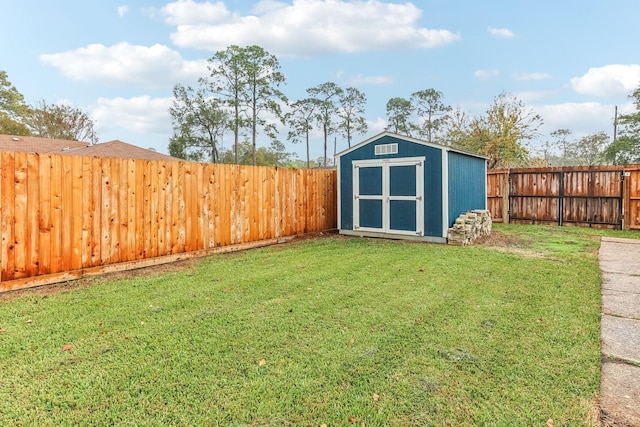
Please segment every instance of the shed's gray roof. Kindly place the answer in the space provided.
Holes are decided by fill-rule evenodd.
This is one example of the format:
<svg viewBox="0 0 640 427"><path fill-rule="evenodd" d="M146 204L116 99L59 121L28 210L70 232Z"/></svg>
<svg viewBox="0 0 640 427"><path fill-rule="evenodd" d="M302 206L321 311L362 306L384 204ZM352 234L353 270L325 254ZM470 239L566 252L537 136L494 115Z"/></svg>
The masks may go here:
<svg viewBox="0 0 640 427"><path fill-rule="evenodd" d="M340 157L372 142L387 136L402 140L435 148L445 151L449 151L458 153L487 160L488 157L475 153L468 152L443 145L426 141L411 137L394 133L388 131L384 131L337 154L335 157Z"/></svg>

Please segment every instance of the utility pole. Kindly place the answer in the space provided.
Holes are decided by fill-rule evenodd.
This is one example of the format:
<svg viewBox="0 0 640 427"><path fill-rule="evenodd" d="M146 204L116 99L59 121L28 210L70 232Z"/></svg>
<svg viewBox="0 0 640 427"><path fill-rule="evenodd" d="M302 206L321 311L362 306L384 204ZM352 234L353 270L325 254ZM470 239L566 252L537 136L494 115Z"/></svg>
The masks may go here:
<svg viewBox="0 0 640 427"><path fill-rule="evenodd" d="M618 111L618 107L616 104L615 108L614 119L614 125L613 138L613 142L615 142L617 137L617 125Z"/></svg>

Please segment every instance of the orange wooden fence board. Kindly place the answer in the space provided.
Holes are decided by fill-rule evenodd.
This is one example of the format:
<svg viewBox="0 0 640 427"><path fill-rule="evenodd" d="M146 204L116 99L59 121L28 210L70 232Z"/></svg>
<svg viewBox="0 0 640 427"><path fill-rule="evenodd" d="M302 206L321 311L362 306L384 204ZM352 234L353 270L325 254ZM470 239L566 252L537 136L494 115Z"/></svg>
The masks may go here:
<svg viewBox="0 0 640 427"><path fill-rule="evenodd" d="M38 181L39 156L27 156L27 163L26 173L27 183L27 215L26 219L27 225L26 248L25 246L26 255L25 276L32 276L38 274L39 240L39 185L33 185L40 183L30 182L34 180Z"/></svg>
<svg viewBox="0 0 640 427"><path fill-rule="evenodd" d="M28 189L27 180L27 153L16 153L15 157L14 172L14 187L15 191L14 208L14 214L16 219L14 223L14 234L15 238L14 243L14 278L21 278L27 276L27 247L26 247L28 228L28 223L25 219L27 218L27 193Z"/></svg>
<svg viewBox="0 0 640 427"><path fill-rule="evenodd" d="M3 192L2 197L2 209L0 223L3 231L0 251L2 252L2 270L0 280L10 280L15 278L15 213L14 209L15 205L15 155L12 153L0 153L0 161L2 169L2 188Z"/></svg>
<svg viewBox="0 0 640 427"><path fill-rule="evenodd" d="M636 168L625 171L625 198L624 221L626 229L640 230L640 168Z"/></svg>
<svg viewBox="0 0 640 427"><path fill-rule="evenodd" d="M92 172L91 186L89 190L91 193L91 204L88 208L91 213L91 261L91 266L96 266L101 265L101 242L102 238L101 225L101 218L102 196L101 187L102 183L101 170L101 158L91 158Z"/></svg>
<svg viewBox="0 0 640 427"><path fill-rule="evenodd" d="M83 240L83 218L82 214L83 210L83 157L77 156L72 156L71 169L71 195L72 210L71 227L71 253L70 270L76 270L82 268L83 253L84 249Z"/></svg>
<svg viewBox="0 0 640 427"><path fill-rule="evenodd" d="M208 249L222 246L260 241L336 227L336 171L330 171L159 161L4 152L0 156L0 282L41 275L58 274L109 265Z"/></svg>
<svg viewBox="0 0 640 427"><path fill-rule="evenodd" d="M91 245L92 211L89 207L93 205L92 200L91 182L92 174L92 166L91 159L87 157L81 157L81 180L80 184L81 194L81 202L79 208L81 211L77 213L81 218L81 266L83 268L87 268L91 266Z"/></svg>
<svg viewBox="0 0 640 427"><path fill-rule="evenodd" d="M42 153L39 157L39 170L31 179L33 184L36 178L40 181L38 182L39 190L39 198L38 202L39 210L39 221L38 225L39 231L38 239L39 243L38 262L38 274L47 274L51 272L51 232L52 228L51 217L51 157Z"/></svg>
<svg viewBox="0 0 640 427"><path fill-rule="evenodd" d="M64 178L63 171L62 156L51 156L51 269L50 273L56 273L62 271L62 241L63 237L62 224L62 182Z"/></svg>
<svg viewBox="0 0 640 427"><path fill-rule="evenodd" d="M115 248L118 254L118 258L119 262L124 262L128 260L128 255L129 251L128 246L128 235L127 231L128 221L128 176L128 162L118 160L118 178L117 197L118 201L117 210L116 232L118 236L118 243Z"/></svg>
<svg viewBox="0 0 640 427"><path fill-rule="evenodd" d="M72 174L73 168L73 156L62 156L62 169L61 208L62 237L63 236L60 256L61 262L60 271L68 271L72 269L72 260L74 255L73 250L73 244L75 241L73 234L73 222L75 214L73 207L73 178Z"/></svg>

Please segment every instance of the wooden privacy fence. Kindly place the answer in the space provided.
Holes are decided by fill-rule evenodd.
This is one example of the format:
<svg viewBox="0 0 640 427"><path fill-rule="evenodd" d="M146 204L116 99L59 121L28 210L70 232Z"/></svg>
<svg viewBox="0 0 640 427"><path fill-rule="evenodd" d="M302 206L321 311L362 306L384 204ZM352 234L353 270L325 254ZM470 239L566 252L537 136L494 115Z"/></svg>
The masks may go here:
<svg viewBox="0 0 640 427"><path fill-rule="evenodd" d="M640 166L602 166L489 170L487 174L487 205L495 222L528 223L544 223L620 229L640 229Z"/></svg>
<svg viewBox="0 0 640 427"><path fill-rule="evenodd" d="M107 265L120 265L124 269L150 265L161 256L164 262L179 259L176 255L240 245L250 246L251 242L263 242L287 236L336 228L336 172L330 171L145 160L2 152L0 156L0 233L0 292L80 277L86 273L100 273ZM32 278L46 275L38 281Z"/></svg>

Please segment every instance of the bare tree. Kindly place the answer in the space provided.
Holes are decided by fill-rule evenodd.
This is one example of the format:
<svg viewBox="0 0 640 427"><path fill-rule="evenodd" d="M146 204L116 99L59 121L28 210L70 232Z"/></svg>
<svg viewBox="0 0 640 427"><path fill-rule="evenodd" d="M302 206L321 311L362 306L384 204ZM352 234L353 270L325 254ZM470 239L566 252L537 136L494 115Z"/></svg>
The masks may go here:
<svg viewBox="0 0 640 427"><path fill-rule="evenodd" d="M550 136L555 139L554 145L558 146L561 151L561 155L562 159L561 164L563 167L567 162L568 156L571 151L571 147L573 146L574 142L569 139L571 132L569 129L558 129L558 130L551 132Z"/></svg>
<svg viewBox="0 0 640 427"><path fill-rule="evenodd" d="M386 129L393 132L411 137L417 127L412 123L411 118L414 111L411 101L400 97L395 97L388 100L386 107L388 123Z"/></svg>
<svg viewBox="0 0 640 427"><path fill-rule="evenodd" d="M542 118L532 110L526 108L523 102L516 97L502 93L496 97L484 116L478 117L471 120L468 127L468 131L461 140L456 143L456 148L459 148L485 155L489 158L488 168L503 167L517 167L526 166L529 161L529 153L526 142L538 136L538 130L542 123Z"/></svg>
<svg viewBox="0 0 640 427"><path fill-rule="evenodd" d="M0 70L0 133L5 134L28 136L30 132L24 121L28 112L28 108L24 101L24 97L11 83L8 79L6 71Z"/></svg>
<svg viewBox="0 0 640 427"><path fill-rule="evenodd" d="M249 124L251 128L252 140L253 165L256 165L256 152L257 126L260 125L270 138L275 142L277 131L275 125L260 117L261 113L270 113L282 122L281 102L287 104L287 97L277 88L285 82L285 77L280 71L280 66L277 58L260 47L255 45L244 48L243 56L246 79L245 95L249 114Z"/></svg>
<svg viewBox="0 0 640 427"><path fill-rule="evenodd" d="M431 88L416 92L411 95L411 102L416 113L422 120L419 129L422 136L429 142L438 142L438 135L444 127L447 115L452 109L450 106L443 104L442 99L443 93Z"/></svg>
<svg viewBox="0 0 640 427"><path fill-rule="evenodd" d="M444 124L444 135L441 142L445 145L454 146L462 146L463 142L469 133L470 119L466 112L459 107L455 107L447 116L447 118Z"/></svg>
<svg viewBox="0 0 640 427"><path fill-rule="evenodd" d="M609 136L604 132L599 132L597 133L588 135L582 138L573 144L571 148L571 156L580 164L589 166L599 164L604 161L604 153L606 148L610 142Z"/></svg>
<svg viewBox="0 0 640 427"><path fill-rule="evenodd" d="M304 138L306 143L306 159L307 168L310 168L309 134L312 129L316 114L317 103L313 99L308 98L291 103L291 112L287 113L285 119L290 128L287 139L295 143L299 142L301 138Z"/></svg>
<svg viewBox="0 0 640 427"><path fill-rule="evenodd" d="M245 103L245 91L247 78L245 71L244 49L238 46L232 45L225 50L216 52L213 57L208 60L209 63L210 79L208 83L212 92L224 96L226 104L232 108L233 112L229 125L234 134L234 157L235 163L238 163L238 153L240 130L246 126L246 121L242 119L242 114ZM207 82L204 78L201 82Z"/></svg>
<svg viewBox="0 0 640 427"><path fill-rule="evenodd" d="M347 139L348 147L351 147L352 138L354 133L363 134L367 132L368 128L366 120L363 115L365 111L366 95L353 87L349 87L339 96L339 109L337 113L339 120L338 127L342 136Z"/></svg>
<svg viewBox="0 0 640 427"><path fill-rule="evenodd" d="M336 100L344 91L336 84L332 82L326 82L312 88L306 90L317 106L316 113L316 122L322 127L324 136L324 154L323 158L324 166L327 167L327 143L329 135L333 134L337 129L336 117L338 109Z"/></svg>
<svg viewBox="0 0 640 427"><path fill-rule="evenodd" d="M97 143L99 139L95 129L95 123L84 110L70 105L63 105L49 104L42 100L37 106L30 108L28 115L27 123L31 131L32 135L45 138L73 140L78 141L89 142L93 144Z"/></svg>
<svg viewBox="0 0 640 427"><path fill-rule="evenodd" d="M280 120L282 119L280 103L286 103L286 96L277 88L286 81L276 57L257 45L243 47L232 45L225 50L217 52L209 61L210 79L209 83L211 91L225 97L226 103L233 109L233 115L229 125L234 134L234 159L238 162L238 147L241 128L250 128L254 163L256 150L257 129L260 125L273 140L276 132L275 124L266 122L261 116L262 113L270 113Z"/></svg>
<svg viewBox="0 0 640 427"><path fill-rule="evenodd" d="M201 82L201 87L197 89L188 86L186 87L179 84L175 85L173 91L174 96L169 111L172 118L174 133L170 141L169 149L171 156L193 160L201 160L206 155L213 164L219 162L219 150L218 146L228 126L228 113L222 108L220 100L209 95L206 85Z"/></svg>

